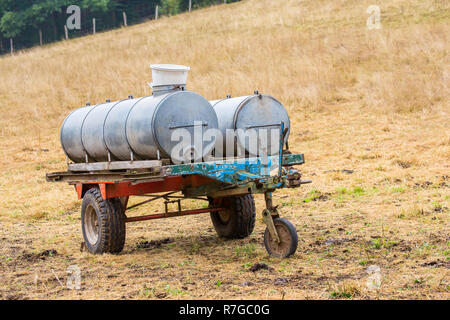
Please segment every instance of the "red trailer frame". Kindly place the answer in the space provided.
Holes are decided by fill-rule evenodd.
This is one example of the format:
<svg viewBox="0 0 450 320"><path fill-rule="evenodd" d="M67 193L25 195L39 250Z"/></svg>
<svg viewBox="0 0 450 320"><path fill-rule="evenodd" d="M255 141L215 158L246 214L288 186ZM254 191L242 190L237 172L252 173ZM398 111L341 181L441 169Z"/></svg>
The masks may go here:
<svg viewBox="0 0 450 320"><path fill-rule="evenodd" d="M125 223L205 213L210 213L215 227L219 234L226 237L248 236L253 229L255 216L254 209L253 194L262 193L265 197L266 207L261 214L267 227L264 238L267 251L273 256L286 257L294 253L297 247L297 236L295 228L290 222L279 217L278 211L272 202L272 192L280 188L293 188L312 181L302 181L300 173L293 169L291 165L304 164L303 154L284 154L266 159L266 164L260 158L250 159L239 159L231 163L224 161L177 165L145 167L137 161L130 163L128 169L83 171L78 168L92 169L89 164L83 165L79 164L69 165L69 171L46 174L48 181L65 181L74 186L79 200L83 199L82 210L82 227L86 242L91 244L91 253L118 252L123 248L123 243L115 244L107 243L99 249L88 240L99 241L100 236L95 234L103 227L102 223L109 223L107 230L117 228L117 235L125 234ZM159 199L165 199L165 212L131 217L126 216L126 211ZM220 231L220 217L227 216L231 219L240 215L246 215L247 226L236 226L237 230ZM208 207L182 211L181 204L182 199L196 199L210 202ZM264 168L270 169L273 163L280 163L278 176L260 175ZM128 207L129 196L143 196L151 198ZM245 210L237 212L235 206L236 201L244 205ZM177 211L169 211L168 204L175 203L179 206ZM119 167L111 163L104 163L105 167ZM102 167L102 163L96 163L96 168ZM87 231L92 232L91 237L86 236ZM180 191L183 195L174 195ZM113 234L109 238L118 238ZM251 229L243 232L244 228ZM86 214L90 217L85 219Z"/></svg>

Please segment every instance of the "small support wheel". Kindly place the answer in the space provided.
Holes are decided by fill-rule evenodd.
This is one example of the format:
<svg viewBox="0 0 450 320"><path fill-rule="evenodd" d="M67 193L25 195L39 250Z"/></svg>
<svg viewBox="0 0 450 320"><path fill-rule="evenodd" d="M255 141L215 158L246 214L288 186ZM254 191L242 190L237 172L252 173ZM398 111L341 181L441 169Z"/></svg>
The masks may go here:
<svg viewBox="0 0 450 320"><path fill-rule="evenodd" d="M273 221L279 237L281 242L278 242L272 238L268 228L266 228L264 235L264 241L265 247L267 251L271 256L279 258L285 258L290 256L295 253L298 243L298 238L296 230L292 223L287 220L283 218L277 218L273 220Z"/></svg>
<svg viewBox="0 0 450 320"><path fill-rule="evenodd" d="M90 253L96 254L111 253L118 253L122 251L125 243L125 216L123 212L122 206L119 198L103 199L98 188L92 188L85 193L83 198L81 210L81 218L82 232L86 247Z"/></svg>

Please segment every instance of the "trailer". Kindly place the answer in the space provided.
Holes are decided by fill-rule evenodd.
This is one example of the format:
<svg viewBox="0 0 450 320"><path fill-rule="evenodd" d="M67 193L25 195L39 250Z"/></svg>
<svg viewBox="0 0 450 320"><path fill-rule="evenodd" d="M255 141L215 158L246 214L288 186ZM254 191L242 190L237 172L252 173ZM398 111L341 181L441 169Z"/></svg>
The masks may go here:
<svg viewBox="0 0 450 320"><path fill-rule="evenodd" d="M301 180L301 174L292 166L304 164L304 155L281 150L280 155L248 158L237 158L193 163L171 164L169 160L117 161L88 163L70 163L66 172L46 173L47 182L65 182L74 186L78 199L82 200L81 213L82 231L86 247L90 253L96 254L121 252L125 244L126 223L205 213L209 213L214 227L219 236L231 239L245 238L252 233L256 219L254 199L254 194L264 194L266 208L262 212L262 217L266 227L264 238L265 248L271 256L283 258L290 256L296 251L298 239L296 229L288 220L281 218L272 200L272 193L278 189L299 187L303 184L312 182ZM157 200L164 200L165 212L139 216L127 215L131 209ZM181 202L186 199L204 200L207 205L197 209L183 210ZM147 197L149 198L131 206L127 204L131 196ZM170 204L175 204L178 210L172 211L168 210Z"/></svg>
<svg viewBox="0 0 450 320"><path fill-rule="evenodd" d="M272 96L260 94L256 89L253 95L233 98L229 95L224 99L210 102L199 94L186 90L187 73L190 67L175 65L152 65L152 96L111 101L92 106L88 104L71 112L64 120L60 134L61 146L70 162L66 172L48 173L46 177L49 182L67 182L75 187L78 199L82 199L81 214L82 232L88 251L94 254L121 252L125 244L126 223L205 213L209 213L214 227L219 236L232 239L248 237L253 231L256 217L254 194L264 194L266 207L262 212L262 217L267 227L264 234L264 243L269 254L276 257L288 257L296 251L298 242L296 229L289 221L280 217L272 199L272 193L278 189L298 187L312 181L301 181L301 174L292 166L304 164L304 154L293 154L289 152L288 138L290 130L289 116L283 105ZM132 209L157 200L164 200L165 212L139 216L128 215ZM173 138L178 132L189 136L190 145L183 147L181 161L173 153L175 147ZM186 199L206 200L206 205L199 209L183 210L180 202ZM148 199L133 205L128 205L131 196L148 197ZM211 143L197 143L207 132L213 133ZM177 204L177 211L169 211L169 204ZM267 128L271 128L278 136L267 135ZM257 137L254 151L249 140ZM249 129L254 135L247 136ZM229 131L232 139L227 141Z"/></svg>

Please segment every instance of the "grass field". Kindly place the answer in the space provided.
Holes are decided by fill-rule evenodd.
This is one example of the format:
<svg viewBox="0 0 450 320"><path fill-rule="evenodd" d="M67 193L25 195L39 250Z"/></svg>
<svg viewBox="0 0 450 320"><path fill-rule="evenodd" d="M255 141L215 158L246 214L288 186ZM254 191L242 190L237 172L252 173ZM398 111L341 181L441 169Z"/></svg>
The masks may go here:
<svg viewBox="0 0 450 320"><path fill-rule="evenodd" d="M290 0L284 1L249 0L213 7L113 31L32 49L0 58L0 299L80 299L116 298L137 299L220 298L245 299L450 299L450 78L449 39L450 9L448 1L436 0L369 0ZM119 255L93 256L81 250L80 205L72 186L45 182L45 172L66 170L65 157L59 143L59 128L66 114L83 104L151 94L145 83L151 82L150 63L174 63L192 66L187 87L210 99L251 94L255 89L273 95L285 104L291 118L292 128L290 143L292 151L304 153L307 163L299 168L313 183L299 189L278 191L274 199L282 214L297 226L300 247L293 257L283 260L270 258L263 248L262 239L265 227L260 217L264 202L259 195L256 201L258 217L254 233L248 239L229 241L218 238L207 215L128 224L126 249ZM381 7L381 29L369 30L366 25L368 5L377 4ZM81 291L65 288L69 265L77 265L81 271ZM366 285L373 278L367 268L374 265L380 269L380 286ZM134 211L136 215L159 211L163 206L146 206ZM255 263L266 263L272 270L248 271ZM192 200L191 207L200 205Z"/></svg>

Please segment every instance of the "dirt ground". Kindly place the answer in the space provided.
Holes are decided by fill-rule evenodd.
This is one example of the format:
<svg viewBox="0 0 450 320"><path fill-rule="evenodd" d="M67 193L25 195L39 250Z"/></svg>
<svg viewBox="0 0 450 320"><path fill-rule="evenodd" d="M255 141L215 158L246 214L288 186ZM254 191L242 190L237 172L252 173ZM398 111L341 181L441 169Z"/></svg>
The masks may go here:
<svg viewBox="0 0 450 320"><path fill-rule="evenodd" d="M272 11L264 9L270 1L242 1L219 8L212 8L141 25L31 50L0 59L0 299L388 299L450 299L450 127L448 37L449 8L443 1L384 1L382 8L383 29L369 33L365 26L367 1L289 1ZM151 77L147 64L154 61L175 62L192 66L191 89L211 99L230 93L235 96L251 93L255 89L272 94L285 104L292 120L291 151L305 154L306 163L298 168L311 183L298 189L280 190L273 195L282 216L290 220L297 228L300 243L296 254L286 260L268 257L263 245L262 196L256 195L257 219L254 234L243 240L226 240L217 237L208 214L128 224L126 246L121 254L95 256L81 250L80 203L73 188L65 184L46 183L44 173L65 170L65 159L58 140L59 126L69 111L88 101L95 103L107 98L119 99L133 92L135 96L147 94L144 84ZM162 204L141 207L128 214L139 215L162 211ZM74 270L80 270L80 289L68 289ZM151 43L160 30L168 30L157 49L152 51ZM187 208L203 206L200 201L188 201ZM79 56L71 55L74 49L83 53ZM207 54L208 47L218 49ZM277 67L282 60L286 67Z"/></svg>
<svg viewBox="0 0 450 320"><path fill-rule="evenodd" d="M447 163L433 163L435 150L426 147L422 139L433 138L444 129L441 116L429 115L413 120L396 117L386 119L355 114L353 118L335 117L334 111L321 113L303 120L304 128L293 133L294 139L303 143L293 143L293 149L305 153L307 161L301 168L305 178L313 179L313 184L294 190L286 190L275 193L275 203L280 205L281 215L296 224L300 241L297 253L291 258L282 260L268 257L262 245L264 226L259 214L263 208L262 196L256 196L258 218L255 231L248 239L230 241L217 238L208 214L138 223L127 224L127 244L122 254L95 256L80 251L81 244L79 202L64 208L55 216L40 217L27 221L2 221L0 259L1 280L0 293L3 299L33 298L70 299L124 298L129 299L197 298L208 299L234 298L301 299L325 299L329 298L386 299L450 299L449 267L449 234L450 180ZM77 265L81 272L81 290L67 290L68 266ZM369 266L379 266L380 278L375 286L367 285L373 278ZM68 186L54 185L70 197L75 197L75 192ZM269 265L269 270L249 271L257 263ZM409 156L404 153L412 147L422 151L420 156ZM137 210L134 214L149 212L163 208L148 207ZM347 143L349 138L360 147L357 153ZM202 205L191 201L190 207ZM324 127L320 123L332 124ZM319 135L328 139L318 139Z"/></svg>

